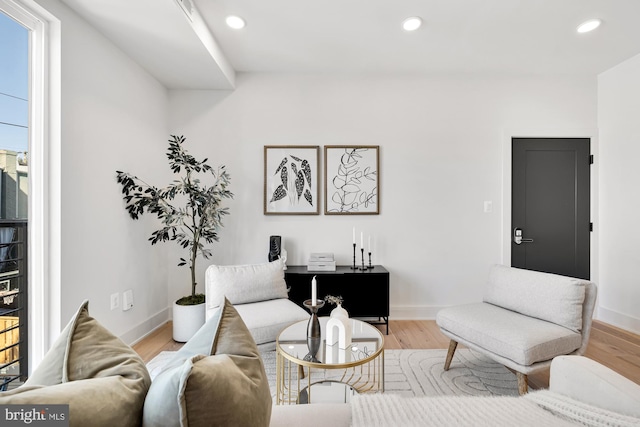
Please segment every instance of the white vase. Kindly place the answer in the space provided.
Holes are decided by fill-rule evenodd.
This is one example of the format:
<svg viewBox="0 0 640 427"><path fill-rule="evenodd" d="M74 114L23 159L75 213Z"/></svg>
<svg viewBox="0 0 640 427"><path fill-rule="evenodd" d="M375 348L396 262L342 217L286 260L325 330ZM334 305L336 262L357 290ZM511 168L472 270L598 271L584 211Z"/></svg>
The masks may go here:
<svg viewBox="0 0 640 427"><path fill-rule="evenodd" d="M330 318L326 325L326 344L332 346L337 343L339 349L344 351L339 353L338 361L341 363L346 362L344 352L349 346L351 344L352 332L351 322L345 309L338 303L336 307L331 311Z"/></svg>
<svg viewBox="0 0 640 427"><path fill-rule="evenodd" d="M179 342L187 342L200 328L205 322L205 303L194 305L179 305L174 302L173 311L173 340Z"/></svg>
<svg viewBox="0 0 640 427"><path fill-rule="evenodd" d="M349 317L348 312L340 305L342 304L337 304L336 308L333 309L330 314L330 317L343 316L348 318Z"/></svg>

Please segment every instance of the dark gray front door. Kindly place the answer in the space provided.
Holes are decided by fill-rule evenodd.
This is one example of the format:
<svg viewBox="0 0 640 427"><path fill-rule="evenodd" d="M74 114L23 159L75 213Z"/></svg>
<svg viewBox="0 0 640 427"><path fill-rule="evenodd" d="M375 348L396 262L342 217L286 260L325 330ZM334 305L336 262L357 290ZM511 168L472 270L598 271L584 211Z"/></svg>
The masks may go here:
<svg viewBox="0 0 640 427"><path fill-rule="evenodd" d="M590 140L585 138L512 138L512 192L511 265L516 267L588 279L590 274Z"/></svg>

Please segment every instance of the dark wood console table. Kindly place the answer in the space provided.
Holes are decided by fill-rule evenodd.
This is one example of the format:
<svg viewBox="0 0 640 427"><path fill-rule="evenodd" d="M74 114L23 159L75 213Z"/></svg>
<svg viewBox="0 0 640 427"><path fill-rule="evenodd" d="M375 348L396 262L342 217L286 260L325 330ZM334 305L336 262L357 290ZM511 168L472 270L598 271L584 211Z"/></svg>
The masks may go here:
<svg viewBox="0 0 640 427"><path fill-rule="evenodd" d="M308 271L306 266L287 266L285 273L285 280L289 288L289 299L302 307L303 301L311 298L311 283L313 276L316 276L317 288L317 298L322 299L327 295L342 296L343 300L342 306L348 311L350 317L359 318L373 324L384 324L388 335L389 313L389 273L383 266L377 265L365 271L353 270L348 266L337 266L336 271L326 272ZM327 304L318 311L318 316L328 316L335 306Z"/></svg>

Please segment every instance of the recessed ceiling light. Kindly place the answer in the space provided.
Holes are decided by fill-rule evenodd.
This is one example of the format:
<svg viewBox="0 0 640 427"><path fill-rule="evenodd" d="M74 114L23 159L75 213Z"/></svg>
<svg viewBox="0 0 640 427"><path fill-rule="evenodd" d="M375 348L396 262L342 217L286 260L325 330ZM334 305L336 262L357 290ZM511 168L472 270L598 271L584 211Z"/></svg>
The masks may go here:
<svg viewBox="0 0 640 427"><path fill-rule="evenodd" d="M231 15L226 18L226 23L230 28L237 29L241 29L245 27L246 23L241 17L233 15Z"/></svg>
<svg viewBox="0 0 640 427"><path fill-rule="evenodd" d="M578 26L577 28L577 32L580 33L584 33L589 32L594 30L600 26L602 22L600 19L593 19L586 21Z"/></svg>
<svg viewBox="0 0 640 427"><path fill-rule="evenodd" d="M422 19L419 17L412 17L405 19L402 24L403 29L406 31L414 31L420 28L422 24Z"/></svg>

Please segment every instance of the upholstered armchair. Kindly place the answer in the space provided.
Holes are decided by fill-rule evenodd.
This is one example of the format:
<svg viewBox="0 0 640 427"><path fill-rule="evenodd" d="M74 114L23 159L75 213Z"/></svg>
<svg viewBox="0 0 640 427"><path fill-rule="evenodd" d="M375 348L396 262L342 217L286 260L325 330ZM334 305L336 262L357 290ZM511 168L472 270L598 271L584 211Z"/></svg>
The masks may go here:
<svg viewBox="0 0 640 427"><path fill-rule="evenodd" d="M279 259L270 263L247 265L224 266L212 265L207 268L205 276L206 319L210 318L215 312L224 295L233 305L250 331L258 347L262 351L275 349L275 341L279 333L288 326L298 321L308 319L309 315L306 311L288 299L288 293L286 283L284 279L284 261Z"/></svg>

